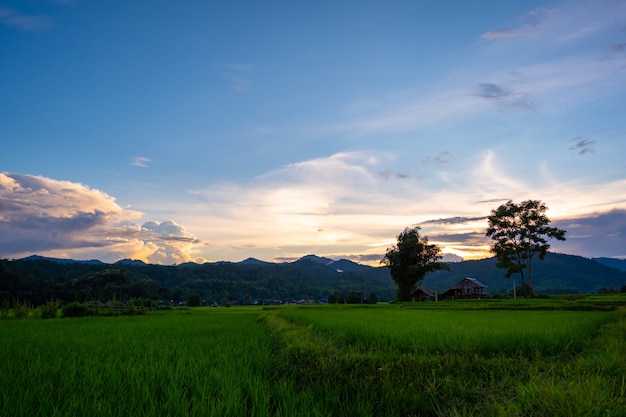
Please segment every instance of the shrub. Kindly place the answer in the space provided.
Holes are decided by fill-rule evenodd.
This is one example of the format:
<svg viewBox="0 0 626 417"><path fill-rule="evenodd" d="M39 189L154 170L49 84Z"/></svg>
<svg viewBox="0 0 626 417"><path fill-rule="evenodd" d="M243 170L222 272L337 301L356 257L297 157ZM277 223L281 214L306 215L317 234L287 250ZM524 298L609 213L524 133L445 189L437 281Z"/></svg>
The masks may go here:
<svg viewBox="0 0 626 417"><path fill-rule="evenodd" d="M17 319L23 319L27 318L30 307L29 303L26 301L22 302L16 301L14 304L14 317Z"/></svg>
<svg viewBox="0 0 626 417"><path fill-rule="evenodd" d="M62 318L73 317L81 317L90 315L91 311L85 306L77 302L72 302L62 308Z"/></svg>
<svg viewBox="0 0 626 417"><path fill-rule="evenodd" d="M187 299L187 305L191 307L196 307L200 305L200 295L197 293L193 293L189 295Z"/></svg>
<svg viewBox="0 0 626 417"><path fill-rule="evenodd" d="M2 303L1 305L0 303L0 319L4 320L9 318L10 307L10 303L8 299L4 299Z"/></svg>
<svg viewBox="0 0 626 417"><path fill-rule="evenodd" d="M57 317L58 305L58 301L54 301L50 300L52 301L47 301L46 304L41 307L40 313L41 315L41 319L46 319L55 318Z"/></svg>

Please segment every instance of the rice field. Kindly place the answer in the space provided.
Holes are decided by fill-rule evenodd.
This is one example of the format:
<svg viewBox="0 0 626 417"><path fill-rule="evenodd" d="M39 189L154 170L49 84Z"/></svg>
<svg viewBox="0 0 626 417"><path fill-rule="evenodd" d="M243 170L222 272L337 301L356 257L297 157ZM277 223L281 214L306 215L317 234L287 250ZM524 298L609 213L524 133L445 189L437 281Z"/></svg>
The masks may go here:
<svg viewBox="0 0 626 417"><path fill-rule="evenodd" d="M469 311L447 310L429 310L409 311L401 309L391 309L382 313L376 308L353 308L336 310L322 309L314 314L304 309L290 309L282 312L281 316L300 325L312 325L314 330L331 334L339 341L350 346L376 350L385 349L394 351L431 354L438 353L479 353L483 355L533 353L552 355L568 351L581 351L595 330L614 317L611 313L591 313L587 311L531 311L485 310Z"/></svg>
<svg viewBox="0 0 626 417"><path fill-rule="evenodd" d="M44 320L0 320L0 416L376 416L515 416L538 415L565 416L626 416L626 313L622 311L531 311L416 309L380 305L367 308L339 306L201 308L155 312L145 316L97 317Z"/></svg>

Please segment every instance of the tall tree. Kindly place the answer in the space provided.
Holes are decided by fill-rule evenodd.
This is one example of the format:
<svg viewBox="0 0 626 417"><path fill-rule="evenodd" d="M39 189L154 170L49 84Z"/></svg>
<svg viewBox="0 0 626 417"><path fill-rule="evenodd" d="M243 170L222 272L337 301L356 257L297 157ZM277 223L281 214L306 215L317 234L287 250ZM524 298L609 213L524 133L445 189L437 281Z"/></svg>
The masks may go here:
<svg viewBox="0 0 626 417"><path fill-rule="evenodd" d="M419 231L422 229L418 226L411 228L407 228L397 236L397 244L388 249L381 263L388 267L392 276L398 287L398 301L410 301L410 297L412 293L416 288L417 284L422 281L427 273L445 269L449 269L449 264L439 261L443 258L439 254L441 249L436 244L429 244L427 236L420 236Z"/></svg>
<svg viewBox="0 0 626 417"><path fill-rule="evenodd" d="M533 293L532 268L532 260L536 253L539 259L543 260L549 249L548 239L553 238L559 240L565 240L566 231L553 227L549 227L550 220L545 213L548 208L543 202L536 200L529 200L516 204L510 200L492 211L488 219L488 228L485 235L495 240L491 247L491 252L497 256L497 267L506 269L505 277L509 277L515 273L519 273L525 296ZM523 273L527 269L527 276Z"/></svg>

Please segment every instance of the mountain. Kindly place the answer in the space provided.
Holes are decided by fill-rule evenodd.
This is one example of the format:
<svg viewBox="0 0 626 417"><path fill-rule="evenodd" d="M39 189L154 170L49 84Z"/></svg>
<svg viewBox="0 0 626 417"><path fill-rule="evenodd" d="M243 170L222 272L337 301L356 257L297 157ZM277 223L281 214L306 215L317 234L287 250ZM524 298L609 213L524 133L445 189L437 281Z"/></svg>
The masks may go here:
<svg viewBox="0 0 626 417"><path fill-rule="evenodd" d="M319 257L315 255L307 255L295 261L296 263L299 262L313 262L318 263L324 265L328 265L333 263L334 261L331 259L323 257Z"/></svg>
<svg viewBox="0 0 626 417"><path fill-rule="evenodd" d="M262 261L255 258L251 258L251 257L239 262L238 263L238 264L243 265L266 265L271 264L270 262Z"/></svg>
<svg viewBox="0 0 626 417"><path fill-rule="evenodd" d="M534 259L532 264L533 268L532 278L536 293L556 294L573 293L592 293L597 292L602 288L620 288L626 284L626 272L601 264L594 260L578 256L562 254L548 253L544 260ZM507 293L512 290L513 285L521 285L519 274L514 274L508 279L504 277L504 270L497 268L495 257L481 260L450 263L450 271L440 271L427 275L422 285L432 290L444 291L466 276L476 278L486 285L488 294Z"/></svg>
<svg viewBox="0 0 626 417"><path fill-rule="evenodd" d="M295 262L277 263L266 262L251 258L241 262L186 263L175 266L147 264L141 261L123 260L110 265L97 261L76 261L34 256L14 261L0 260L0 299L27 299L38 305L50 299L66 301L96 297L103 298L113 292L118 299L145 298L168 300L184 300L190 293L199 293L203 299L214 301L237 299L242 301L258 299L317 299L328 296L338 290L343 294L360 293L365 297L375 293L380 301L395 298L396 287L387 267L373 267L356 263L345 259L335 260L308 254ZM552 294L593 293L605 288L621 289L626 283L626 271L605 265L598 261L578 256L548 253L543 261L536 259L533 263L533 280L536 293ZM504 277L504 270L497 268L495 257L480 260L449 263L450 271L440 271L427 275L422 285L432 291L444 292L465 277L476 278L487 286L487 295L510 293L515 285L521 285L519 276L515 275L508 279ZM117 280L108 284L109 279Z"/></svg>
<svg viewBox="0 0 626 417"><path fill-rule="evenodd" d="M113 265L146 265L146 263L140 260L127 259L123 259L114 263Z"/></svg>
<svg viewBox="0 0 626 417"><path fill-rule="evenodd" d="M327 265L328 266L339 272L362 272L367 271L373 267L365 265L356 263L352 261L344 259L339 259L341 260L334 261Z"/></svg>
<svg viewBox="0 0 626 417"><path fill-rule="evenodd" d="M94 259L90 260L78 260L58 258L45 257L37 255L32 255L20 260L33 261L41 260L53 262L60 264L68 264L75 263L86 264L101 265L105 265L102 261Z"/></svg>
<svg viewBox="0 0 626 417"><path fill-rule="evenodd" d="M606 266L607 266L622 270L622 271L626 271L626 259L621 259L611 258L601 257L599 258L594 258L592 259Z"/></svg>

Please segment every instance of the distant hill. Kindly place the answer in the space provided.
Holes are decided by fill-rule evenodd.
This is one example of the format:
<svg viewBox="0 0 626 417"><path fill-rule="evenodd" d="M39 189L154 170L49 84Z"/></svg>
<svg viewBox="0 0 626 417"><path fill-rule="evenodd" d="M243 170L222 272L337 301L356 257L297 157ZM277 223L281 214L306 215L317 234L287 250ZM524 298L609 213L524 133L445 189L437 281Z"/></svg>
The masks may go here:
<svg viewBox="0 0 626 417"><path fill-rule="evenodd" d="M626 259L621 259L611 258L601 257L599 258L593 258L593 260L606 266L607 266L622 270L622 271L626 271Z"/></svg>
<svg viewBox="0 0 626 417"><path fill-rule="evenodd" d="M78 260L58 258L45 257L37 255L32 255L21 260L32 261L43 260L53 262L60 264L81 263L81 264L104 265L102 261L94 259L90 260Z"/></svg>
<svg viewBox="0 0 626 417"><path fill-rule="evenodd" d="M271 263L264 261L263 261L253 258L248 258L238 263L241 265L266 265Z"/></svg>
<svg viewBox="0 0 626 417"><path fill-rule="evenodd" d="M113 265L146 265L146 263L140 260L124 259L123 259L114 263Z"/></svg>
<svg viewBox="0 0 626 417"><path fill-rule="evenodd" d="M533 260L533 281L536 293L558 294L571 293L593 293L602 288L620 288L626 284L626 272L602 264L592 259L572 255L548 253L543 261L537 259ZM512 290L514 280L516 285L521 285L519 274L515 274L510 278L504 278L504 270L497 268L495 257L481 260L450 263L450 271L440 271L427 275L423 285L432 290L443 291L453 285L465 276L476 278L489 287L486 291L490 294L501 293L507 293Z"/></svg>
<svg viewBox="0 0 626 417"><path fill-rule="evenodd" d="M56 298L66 301L103 297L113 291L119 299L138 297L168 300L185 300L190 293L199 293L203 299L214 301L237 299L245 302L257 299L317 299L326 297L338 290L343 294L359 291L365 297L375 293L380 301L395 298L396 287L386 267L373 267L356 263L346 259L334 260L313 255L308 255L293 262L273 263L250 258L240 262L186 263L175 266L154 265L134 260L122 260L110 265L96 260L80 261L33 256L15 261L0 260L0 299L27 299L37 303ZM543 261L535 260L533 264L533 279L536 292L550 294L581 293L594 293L603 288L619 289L626 284L626 271L608 265L624 266L621 262L606 258L589 259L578 256L549 253ZM480 260L449 263L450 270L428 274L422 285L433 291L443 292L465 277L476 278L487 286L487 294L509 293L515 285L520 285L519 275L504 279L504 270L496 268L495 257ZM105 282L115 276L115 285Z"/></svg>

